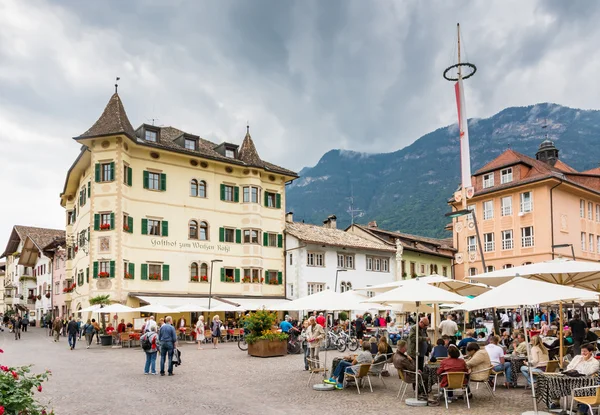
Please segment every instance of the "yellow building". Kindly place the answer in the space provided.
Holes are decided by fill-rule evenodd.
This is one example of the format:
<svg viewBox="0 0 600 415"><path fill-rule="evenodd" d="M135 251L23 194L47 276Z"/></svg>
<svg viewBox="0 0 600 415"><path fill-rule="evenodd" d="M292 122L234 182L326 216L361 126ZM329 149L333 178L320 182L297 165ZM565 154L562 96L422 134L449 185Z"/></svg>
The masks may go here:
<svg viewBox="0 0 600 415"><path fill-rule="evenodd" d="M296 173L261 160L248 131L240 146L230 143L216 144L172 127L160 127L144 124L135 131L128 119L119 95L115 92L95 125L75 139L83 148L69 171L61 197L61 205L66 209L68 258L67 277L72 279L77 287L69 294L70 312L87 307L90 297L108 294L112 300L132 306L139 305L139 297L208 297L212 270L212 294L220 297L285 299L283 232L285 225L285 184L297 178Z"/></svg>

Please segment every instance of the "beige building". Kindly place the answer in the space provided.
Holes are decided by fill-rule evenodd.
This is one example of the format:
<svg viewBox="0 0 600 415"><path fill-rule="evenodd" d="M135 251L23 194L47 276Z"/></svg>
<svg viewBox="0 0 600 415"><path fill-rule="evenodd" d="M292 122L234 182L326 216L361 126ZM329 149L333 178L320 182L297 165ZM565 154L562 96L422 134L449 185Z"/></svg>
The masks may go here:
<svg viewBox="0 0 600 415"><path fill-rule="evenodd" d="M550 140L545 140L540 146L535 159L509 149L477 171L473 176L474 196L467 201L469 210L475 210L487 271L548 260L557 256L572 257L572 251L577 260L600 261L600 168L579 172L559 160L559 151ZM458 250L456 261L456 278L466 278L484 271L476 236L473 216L466 215L453 220L454 245ZM454 210L461 210L462 204L455 197L448 202Z"/></svg>
<svg viewBox="0 0 600 415"><path fill-rule="evenodd" d="M135 306L140 305L139 296L148 299L163 297L207 297L212 273L212 293L217 296L242 300L246 298L285 299L283 231L285 227L285 184L297 178L296 173L264 161L259 156L248 131L240 146L230 143L216 144L172 127L160 127L144 124L134 131L129 121L119 95L115 92L95 125L75 139L83 148L69 170L61 197L61 205L66 209L67 249L66 274L77 286L65 299L73 312L87 306L90 297L108 294L112 300Z"/></svg>

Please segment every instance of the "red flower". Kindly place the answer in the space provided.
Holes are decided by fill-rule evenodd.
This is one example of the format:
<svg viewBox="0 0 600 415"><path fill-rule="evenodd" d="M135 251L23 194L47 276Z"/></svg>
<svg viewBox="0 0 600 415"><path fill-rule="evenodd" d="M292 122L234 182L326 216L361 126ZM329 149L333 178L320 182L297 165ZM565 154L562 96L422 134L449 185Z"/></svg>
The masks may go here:
<svg viewBox="0 0 600 415"><path fill-rule="evenodd" d="M47 414L46 410L42 410L41 415L47 415ZM0 415L2 415L1 413Z"/></svg>
<svg viewBox="0 0 600 415"><path fill-rule="evenodd" d="M4 350L0 349L0 353L3 353L3 351Z"/></svg>
<svg viewBox="0 0 600 415"><path fill-rule="evenodd" d="M5 411L4 406L0 406L0 415L3 415Z"/></svg>
<svg viewBox="0 0 600 415"><path fill-rule="evenodd" d="M11 373L14 379L18 379L18 375L15 371L11 371Z"/></svg>
<svg viewBox="0 0 600 415"><path fill-rule="evenodd" d="M38 389L39 392L42 392L42 385L39 385L37 389Z"/></svg>
<svg viewBox="0 0 600 415"><path fill-rule="evenodd" d="M0 366L0 370L5 371L3 372L8 372L9 370L10 369L6 366Z"/></svg>

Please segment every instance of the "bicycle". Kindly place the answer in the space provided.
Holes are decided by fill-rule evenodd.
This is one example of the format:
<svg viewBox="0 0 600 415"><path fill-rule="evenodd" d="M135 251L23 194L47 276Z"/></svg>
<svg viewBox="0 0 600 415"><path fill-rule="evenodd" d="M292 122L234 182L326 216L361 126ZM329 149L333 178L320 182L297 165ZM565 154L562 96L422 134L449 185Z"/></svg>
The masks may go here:
<svg viewBox="0 0 600 415"><path fill-rule="evenodd" d="M359 345L358 339L355 337L351 336L343 330L341 330L339 334L340 339L343 342L344 346L343 350L339 350L342 352L345 351L346 347L351 351L355 351L358 349Z"/></svg>
<svg viewBox="0 0 600 415"><path fill-rule="evenodd" d="M238 348L243 351L247 351L248 349L248 345L246 341L246 335L245 330L243 334L243 335L240 336L238 340Z"/></svg>
<svg viewBox="0 0 600 415"><path fill-rule="evenodd" d="M287 346L287 350L288 354L298 354L302 352L302 344L298 339L298 335L301 333L297 330L294 331L290 330L289 334L288 332L289 337Z"/></svg>
<svg viewBox="0 0 600 415"><path fill-rule="evenodd" d="M325 344L325 350L336 349L341 352L342 352L346 349L346 345L344 340L337 335L334 330L329 330L325 339L324 346Z"/></svg>

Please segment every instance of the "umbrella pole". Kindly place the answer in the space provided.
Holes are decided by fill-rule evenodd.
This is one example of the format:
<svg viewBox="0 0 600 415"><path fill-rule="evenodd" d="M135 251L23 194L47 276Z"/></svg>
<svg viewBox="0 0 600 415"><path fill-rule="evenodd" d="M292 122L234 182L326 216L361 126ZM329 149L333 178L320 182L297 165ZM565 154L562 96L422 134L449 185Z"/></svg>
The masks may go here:
<svg viewBox="0 0 600 415"><path fill-rule="evenodd" d="M438 337L438 332L437 328L438 324L438 319L439 313L438 304L434 304L434 311L432 317L432 325L434 336L434 345L437 341Z"/></svg>
<svg viewBox="0 0 600 415"><path fill-rule="evenodd" d="M420 302L416 301L417 319L415 326L415 342L416 340L415 348L416 352L415 353L415 382L416 380L415 389L415 398L407 398L405 402L407 406L427 406L427 401L419 400L418 394L419 384L419 370L418 366L419 354L419 308Z"/></svg>
<svg viewBox="0 0 600 415"><path fill-rule="evenodd" d="M325 325L324 329L325 335L325 353L323 367L325 369L323 372L323 380L325 380L327 376L327 370L326 372L327 364L327 353L328 349L327 344L328 337L327 336L327 330L328 326L327 323L328 321L327 310L325 310ZM313 389L319 391L330 391L335 389L334 385L328 384L323 381L323 382L313 385ZM333 373L330 374L333 376Z"/></svg>
<svg viewBox="0 0 600 415"><path fill-rule="evenodd" d="M559 314L558 318L559 330L559 365L562 369L563 365L563 358L564 360L563 351L563 332L564 328L563 319L563 304L561 300L559 303Z"/></svg>
<svg viewBox="0 0 600 415"><path fill-rule="evenodd" d="M528 373L530 382L531 382L534 411L533 412L529 411L523 412L522 415L551 415L546 412L539 412L537 406L536 394L535 389L535 384L533 378L533 374L531 364L530 356L529 343L530 339L526 328L525 326L524 334L526 344L527 358L527 365L529 369ZM528 312L524 305L521 309L525 311L525 325L527 327L528 319Z"/></svg>

